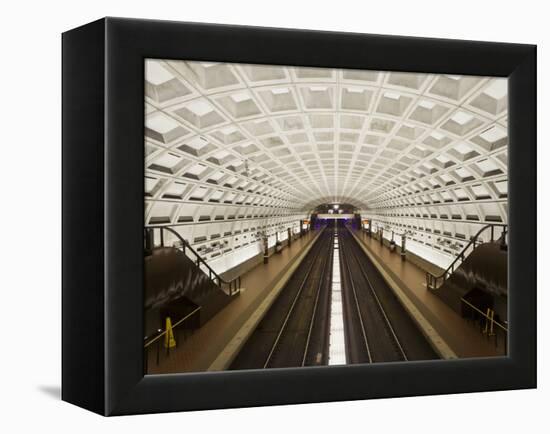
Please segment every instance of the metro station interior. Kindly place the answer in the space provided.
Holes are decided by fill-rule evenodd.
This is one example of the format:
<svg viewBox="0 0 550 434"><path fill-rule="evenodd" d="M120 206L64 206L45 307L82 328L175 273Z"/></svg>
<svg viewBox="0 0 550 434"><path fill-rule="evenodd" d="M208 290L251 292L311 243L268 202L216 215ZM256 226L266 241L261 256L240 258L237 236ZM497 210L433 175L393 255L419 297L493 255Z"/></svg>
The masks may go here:
<svg viewBox="0 0 550 434"><path fill-rule="evenodd" d="M147 59L145 65L144 372L152 374L294 367L506 356L508 335L507 80L503 78L413 73Z"/></svg>

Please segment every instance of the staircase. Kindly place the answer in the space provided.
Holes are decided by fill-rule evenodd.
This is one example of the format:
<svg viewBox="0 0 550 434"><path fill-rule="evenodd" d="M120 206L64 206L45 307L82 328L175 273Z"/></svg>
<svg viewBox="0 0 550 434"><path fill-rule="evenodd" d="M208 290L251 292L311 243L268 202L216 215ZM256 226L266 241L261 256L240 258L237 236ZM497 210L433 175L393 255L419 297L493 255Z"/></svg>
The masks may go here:
<svg viewBox="0 0 550 434"><path fill-rule="evenodd" d="M147 228L145 232L145 295L144 299L145 313L145 336L151 336L164 327L164 321L167 316L171 317L174 323L181 319L193 314L192 320L187 323L193 328L200 327L211 318L238 295L240 291L240 277L227 281L221 278L191 246L174 229L167 227ZM166 231L178 240L171 246L165 246ZM154 233L155 229L160 236L160 245L154 247Z"/></svg>
<svg viewBox="0 0 550 434"><path fill-rule="evenodd" d="M494 305L500 297L507 297L507 245L506 241L507 231L507 225L490 224L483 227L470 241L444 272L439 275L435 275L429 272L426 273L426 286L443 300L454 310L464 316L468 310L468 305L477 307L483 313L488 308L494 309ZM499 238L494 237L499 233Z"/></svg>

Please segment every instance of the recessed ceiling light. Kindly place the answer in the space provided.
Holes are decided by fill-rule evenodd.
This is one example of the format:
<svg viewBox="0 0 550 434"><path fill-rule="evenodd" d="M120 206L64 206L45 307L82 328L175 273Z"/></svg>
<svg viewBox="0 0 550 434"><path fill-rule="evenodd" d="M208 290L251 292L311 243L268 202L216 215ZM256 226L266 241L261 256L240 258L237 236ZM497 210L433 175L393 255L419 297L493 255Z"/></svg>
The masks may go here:
<svg viewBox="0 0 550 434"><path fill-rule="evenodd" d="M398 93L392 92L385 92L383 96L390 99L399 100L400 96Z"/></svg>
<svg viewBox="0 0 550 434"><path fill-rule="evenodd" d="M157 61L147 60L145 67L145 77L148 82L156 86L171 80L175 77L164 68Z"/></svg>
<svg viewBox="0 0 550 434"><path fill-rule="evenodd" d="M430 110L434 108L435 107L435 103L432 102L427 100L422 100L417 104L421 107Z"/></svg>
<svg viewBox="0 0 550 434"><path fill-rule="evenodd" d="M235 126L231 125L226 127L225 127L220 130L224 135L229 135L234 133L238 131L238 130Z"/></svg>
<svg viewBox="0 0 550 434"><path fill-rule="evenodd" d="M235 93L230 96L230 97L233 101L237 103L249 100L251 99L251 97L248 92L238 92L240 93Z"/></svg>
<svg viewBox="0 0 550 434"><path fill-rule="evenodd" d="M485 94L497 100L504 98L507 94L507 79L494 79L493 81L484 91Z"/></svg>
<svg viewBox="0 0 550 434"><path fill-rule="evenodd" d="M203 100L197 100L190 103L189 102L188 108L189 110L198 116L203 116L213 111L213 109L211 105L205 101Z"/></svg>
<svg viewBox="0 0 550 434"><path fill-rule="evenodd" d="M147 117L145 123L146 127L161 134L164 134L178 127L178 123L174 120L158 112L157 114Z"/></svg>
<svg viewBox="0 0 550 434"><path fill-rule="evenodd" d="M452 147L452 148L461 154L466 154L472 151L473 150L472 147L467 144L463 142L460 142Z"/></svg>
<svg viewBox="0 0 550 434"><path fill-rule="evenodd" d="M200 65L204 68L210 68L214 66L218 65L218 62L199 62Z"/></svg>
<svg viewBox="0 0 550 434"><path fill-rule="evenodd" d="M496 127L493 127L489 129L480 134L480 137L490 143L494 143L499 140L505 137L506 137L507 133L504 129L500 129Z"/></svg>
<svg viewBox="0 0 550 434"><path fill-rule="evenodd" d="M460 125L464 125L471 121L473 118L473 116L467 113L462 111L459 111L453 115L451 119Z"/></svg>
<svg viewBox="0 0 550 434"><path fill-rule="evenodd" d="M287 94L289 93L289 89L287 88L276 88L271 90L272 94L277 95Z"/></svg>

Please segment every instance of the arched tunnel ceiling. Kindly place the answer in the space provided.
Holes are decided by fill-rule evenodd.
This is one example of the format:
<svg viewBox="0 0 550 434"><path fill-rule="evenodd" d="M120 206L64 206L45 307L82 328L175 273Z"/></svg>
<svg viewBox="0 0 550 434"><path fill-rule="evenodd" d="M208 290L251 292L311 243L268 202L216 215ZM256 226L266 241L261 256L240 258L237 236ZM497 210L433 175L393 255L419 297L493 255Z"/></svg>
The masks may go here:
<svg viewBox="0 0 550 434"><path fill-rule="evenodd" d="M456 220L466 222L507 221L507 80L502 78L269 66L199 62L147 60L145 69L146 83L146 225L198 221L203 214L222 220L229 214L247 217L259 217L303 214L322 203L348 202L365 211L365 215L380 215L390 219L431 219L435 221Z"/></svg>

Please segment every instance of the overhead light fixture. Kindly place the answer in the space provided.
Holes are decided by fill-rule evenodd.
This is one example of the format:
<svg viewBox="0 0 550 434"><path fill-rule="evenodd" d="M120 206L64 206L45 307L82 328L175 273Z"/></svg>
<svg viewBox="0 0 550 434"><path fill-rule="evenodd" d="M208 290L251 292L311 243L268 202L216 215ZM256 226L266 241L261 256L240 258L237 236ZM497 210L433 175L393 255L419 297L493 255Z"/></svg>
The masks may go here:
<svg viewBox="0 0 550 434"><path fill-rule="evenodd" d="M336 211L339 207L339 205L338 204L334 204L333 207Z"/></svg>

